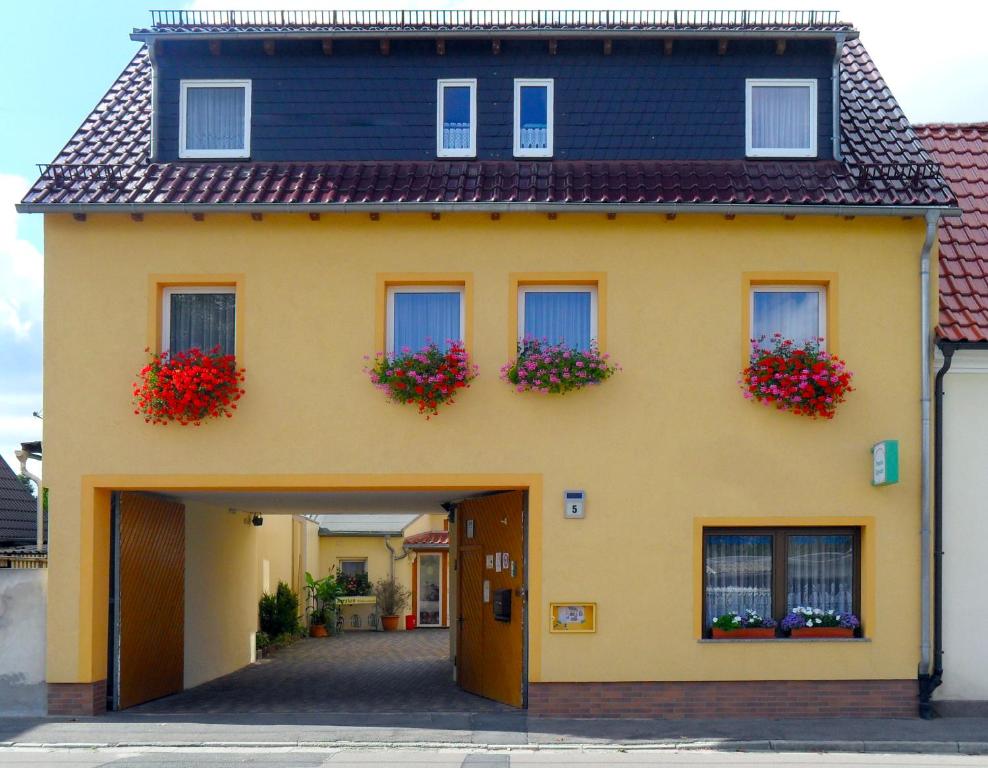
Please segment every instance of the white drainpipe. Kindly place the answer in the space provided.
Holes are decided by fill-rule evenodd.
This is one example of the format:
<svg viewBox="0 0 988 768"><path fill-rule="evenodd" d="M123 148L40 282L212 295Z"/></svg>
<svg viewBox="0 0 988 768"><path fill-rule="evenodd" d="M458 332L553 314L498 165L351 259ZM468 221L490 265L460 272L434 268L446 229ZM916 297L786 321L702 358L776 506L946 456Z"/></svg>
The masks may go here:
<svg viewBox="0 0 988 768"><path fill-rule="evenodd" d="M36 484L37 490L37 497L36 501L37 511L37 546L40 550L44 545L44 518L43 489L41 477L30 472L26 467L26 463L31 456L25 450L16 450L15 455L20 464L21 474L27 477Z"/></svg>

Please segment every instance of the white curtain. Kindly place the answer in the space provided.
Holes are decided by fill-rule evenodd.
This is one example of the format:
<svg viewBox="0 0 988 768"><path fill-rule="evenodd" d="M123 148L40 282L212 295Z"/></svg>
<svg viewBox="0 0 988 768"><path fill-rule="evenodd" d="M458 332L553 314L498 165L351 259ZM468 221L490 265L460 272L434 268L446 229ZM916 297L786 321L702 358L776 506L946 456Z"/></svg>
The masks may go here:
<svg viewBox="0 0 988 768"><path fill-rule="evenodd" d="M707 627L719 616L729 612L743 613L747 609L754 610L763 617L772 617L772 537L767 535L709 535L706 541L706 621Z"/></svg>
<svg viewBox="0 0 988 768"><path fill-rule="evenodd" d="M842 612L853 611L853 577L854 567L853 538L850 534L838 535L795 535L789 537L788 546L787 583L787 609L802 606Z"/></svg>
<svg viewBox="0 0 988 768"><path fill-rule="evenodd" d="M236 295L232 293L173 293L170 298L169 348L173 354L196 348L206 352L218 346L222 354L235 354L235 315Z"/></svg>
<svg viewBox="0 0 988 768"><path fill-rule="evenodd" d="M791 339L799 344L823 335L820 326L820 294L816 291L756 291L753 296L752 339L758 339L764 336L763 346L771 348L773 334L781 333L784 338Z"/></svg>
<svg viewBox="0 0 988 768"><path fill-rule="evenodd" d="M785 86L766 86L754 86L751 93L752 105L752 144L754 148L777 149L807 149L811 146L810 125L810 99L811 89L807 87Z"/></svg>
<svg viewBox="0 0 988 768"><path fill-rule="evenodd" d="M240 87L193 87L186 90L186 147L190 149L213 150L230 150L243 149L245 142L245 90Z"/></svg>

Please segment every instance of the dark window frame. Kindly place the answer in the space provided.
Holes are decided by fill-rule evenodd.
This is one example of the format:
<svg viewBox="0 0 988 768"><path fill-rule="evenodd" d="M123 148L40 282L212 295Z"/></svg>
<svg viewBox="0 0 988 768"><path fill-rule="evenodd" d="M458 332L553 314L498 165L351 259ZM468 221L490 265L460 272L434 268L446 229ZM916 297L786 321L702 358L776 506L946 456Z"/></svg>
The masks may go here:
<svg viewBox="0 0 988 768"><path fill-rule="evenodd" d="M701 560L702 578L702 626L704 638L712 635L707 616L707 549L709 537L717 535L756 536L772 536L772 618L779 622L786 615L788 551L788 538L793 535L852 535L853 569L852 612L860 618L862 562L861 540L862 528L853 526L765 526L723 527L703 527Z"/></svg>

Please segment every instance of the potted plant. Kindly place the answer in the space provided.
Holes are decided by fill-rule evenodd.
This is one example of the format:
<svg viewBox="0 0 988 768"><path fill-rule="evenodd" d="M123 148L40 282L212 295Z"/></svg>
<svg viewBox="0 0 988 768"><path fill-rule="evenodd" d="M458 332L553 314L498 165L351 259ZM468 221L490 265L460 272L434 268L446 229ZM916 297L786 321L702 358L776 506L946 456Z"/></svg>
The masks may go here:
<svg viewBox="0 0 988 768"><path fill-rule="evenodd" d="M195 348L172 355L168 353L150 354L151 360L138 374L139 381L133 384L135 414L142 415L147 423L166 425L176 421L182 425L193 424L198 427L205 420L222 416L231 417L245 391L242 387L246 370L237 368L234 355L222 355L217 347L207 352Z"/></svg>
<svg viewBox="0 0 988 768"><path fill-rule="evenodd" d="M792 638L847 638L854 637L855 631L860 625L859 619L852 613L801 606L797 606L790 611L780 624L781 629L789 633Z"/></svg>
<svg viewBox="0 0 988 768"><path fill-rule="evenodd" d="M373 385L382 391L393 401L400 404L413 404L427 419L438 414L439 406L455 403L454 397L461 388L469 387L469 382L478 374L478 367L470 362L468 354L461 341L447 341L448 348L444 351L433 342L416 353L406 347L398 355L386 355L378 352L374 364L364 369L369 376Z"/></svg>
<svg viewBox="0 0 988 768"><path fill-rule="evenodd" d="M740 383L745 399L753 399L767 406L774 404L777 409L812 418L833 419L837 405L843 402L847 393L853 391L851 384L852 375L844 361L820 349L822 339L805 341L801 346L777 333L771 339L771 348L764 347L765 337L753 340L750 363L742 372Z"/></svg>
<svg viewBox="0 0 988 768"><path fill-rule="evenodd" d="M775 637L776 622L770 618L763 618L754 610L746 609L743 614L730 612L717 617L712 624L712 638L717 639L739 639L770 638Z"/></svg>
<svg viewBox="0 0 988 768"><path fill-rule="evenodd" d="M329 624L328 619L335 614L338 599L344 593L333 574L317 580L312 577L311 573L305 572L307 600L311 606L310 613L310 637L326 637L329 633L327 626Z"/></svg>
<svg viewBox="0 0 988 768"><path fill-rule="evenodd" d="M609 355L600 353L595 340L587 351L560 344L550 344L544 340L528 338L519 343L516 359L505 364L500 371L501 379L515 387L516 392L530 391L545 394L563 394L589 386L600 384L621 368L609 360Z"/></svg>
<svg viewBox="0 0 988 768"><path fill-rule="evenodd" d="M406 608L410 600L411 594L409 590L396 582L393 578L386 579L382 578L375 583L374 592L381 621L382 627L385 631L393 631L397 630L400 616Z"/></svg>

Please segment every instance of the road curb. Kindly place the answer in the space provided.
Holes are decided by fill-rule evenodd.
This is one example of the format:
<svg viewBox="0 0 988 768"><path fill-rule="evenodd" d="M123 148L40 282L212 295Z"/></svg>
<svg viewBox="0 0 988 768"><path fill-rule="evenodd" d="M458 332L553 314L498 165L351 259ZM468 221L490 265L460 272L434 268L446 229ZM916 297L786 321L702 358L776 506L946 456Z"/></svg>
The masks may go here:
<svg viewBox="0 0 988 768"><path fill-rule="evenodd" d="M200 749L205 750L263 749L349 750L353 751L393 749L424 751L504 752L607 751L697 751L728 752L891 753L988 755L988 742L930 741L857 741L785 740L669 739L650 741L580 743L576 742L508 744L465 742L314 740L298 741L169 741L135 740L108 742L26 742L8 741L0 742L0 750L46 749L59 750L151 749L178 750Z"/></svg>

